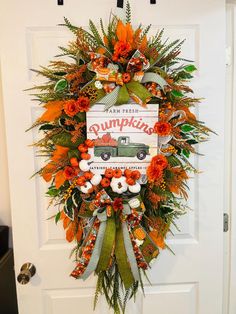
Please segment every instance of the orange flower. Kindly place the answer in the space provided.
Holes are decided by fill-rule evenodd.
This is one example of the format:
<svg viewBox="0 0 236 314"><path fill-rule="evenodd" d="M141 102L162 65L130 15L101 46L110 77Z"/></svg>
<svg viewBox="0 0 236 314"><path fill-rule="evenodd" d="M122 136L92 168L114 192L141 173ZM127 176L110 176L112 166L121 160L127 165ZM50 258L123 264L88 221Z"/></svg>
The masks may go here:
<svg viewBox="0 0 236 314"><path fill-rule="evenodd" d="M110 185L110 180L109 179L105 177L105 178L102 179L101 182L102 187L109 187Z"/></svg>
<svg viewBox="0 0 236 314"><path fill-rule="evenodd" d="M172 127L170 123L166 122L156 122L154 126L154 132L161 136L166 136L170 134L172 129Z"/></svg>
<svg viewBox="0 0 236 314"><path fill-rule="evenodd" d="M73 100L69 100L65 102L64 106L64 110L67 115L71 117L75 116L80 110L79 111L79 107L76 101L72 99Z"/></svg>
<svg viewBox="0 0 236 314"><path fill-rule="evenodd" d="M115 212L122 210L124 208L123 203L123 202L122 198L115 198L113 204L113 208Z"/></svg>
<svg viewBox="0 0 236 314"><path fill-rule="evenodd" d="M124 83L128 83L131 79L131 75L128 73L124 73L123 72L122 77Z"/></svg>
<svg viewBox="0 0 236 314"><path fill-rule="evenodd" d="M105 177L110 178L114 177L113 176L113 171L110 167L109 169L106 169L105 172Z"/></svg>
<svg viewBox="0 0 236 314"><path fill-rule="evenodd" d="M123 59L128 57L129 53L132 49L130 43L122 41L117 41L114 47L114 51L113 58L112 56L113 61L118 62L122 62Z"/></svg>
<svg viewBox="0 0 236 314"><path fill-rule="evenodd" d="M80 112L87 112L89 109L90 105L90 101L88 97L81 96L77 99L76 103L78 106Z"/></svg>
<svg viewBox="0 0 236 314"><path fill-rule="evenodd" d="M147 176L150 181L156 181L161 178L162 178L163 173L163 169L159 166L153 166L151 163L147 169Z"/></svg>
<svg viewBox="0 0 236 314"><path fill-rule="evenodd" d="M155 167L156 167L160 166L162 170L163 169L164 169L168 166L168 162L165 156L160 154L159 154L155 156L154 156L151 161L151 164Z"/></svg>
<svg viewBox="0 0 236 314"><path fill-rule="evenodd" d="M76 172L74 168L69 166L66 166L63 173L66 179L69 180L76 176Z"/></svg>

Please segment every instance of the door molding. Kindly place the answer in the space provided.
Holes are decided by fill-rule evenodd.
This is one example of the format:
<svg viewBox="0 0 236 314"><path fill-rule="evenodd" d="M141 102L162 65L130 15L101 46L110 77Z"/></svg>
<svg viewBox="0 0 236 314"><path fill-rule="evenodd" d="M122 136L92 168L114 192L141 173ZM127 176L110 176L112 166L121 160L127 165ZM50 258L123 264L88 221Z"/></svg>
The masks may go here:
<svg viewBox="0 0 236 314"><path fill-rule="evenodd" d="M225 143L224 180L224 212L228 213L230 218L229 230L224 237L224 291L223 314L236 314L236 231L236 166L234 162L236 158L236 48L235 44L236 34L236 0L228 0L226 7L226 87L225 116Z"/></svg>

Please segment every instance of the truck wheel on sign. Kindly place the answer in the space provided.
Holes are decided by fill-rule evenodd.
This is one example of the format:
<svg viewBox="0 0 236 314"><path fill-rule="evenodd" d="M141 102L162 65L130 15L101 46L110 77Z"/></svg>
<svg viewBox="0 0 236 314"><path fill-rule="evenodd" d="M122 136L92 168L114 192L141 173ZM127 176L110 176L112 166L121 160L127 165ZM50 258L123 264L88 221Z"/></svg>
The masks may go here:
<svg viewBox="0 0 236 314"><path fill-rule="evenodd" d="M144 151L139 151L137 154L137 158L140 160L142 160L146 158L146 152Z"/></svg>
<svg viewBox="0 0 236 314"><path fill-rule="evenodd" d="M111 155L109 152L104 152L101 154L101 158L105 161L109 160Z"/></svg>

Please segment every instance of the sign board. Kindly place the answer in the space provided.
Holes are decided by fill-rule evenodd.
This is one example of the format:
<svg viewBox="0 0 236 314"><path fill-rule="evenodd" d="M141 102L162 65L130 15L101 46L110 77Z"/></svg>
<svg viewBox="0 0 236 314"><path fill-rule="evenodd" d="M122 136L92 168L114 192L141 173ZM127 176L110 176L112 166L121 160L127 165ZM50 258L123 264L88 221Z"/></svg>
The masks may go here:
<svg viewBox="0 0 236 314"><path fill-rule="evenodd" d="M94 140L95 145L92 154L93 163L91 165L91 170L95 173L104 173L106 168L110 168L115 169L119 168L123 170L127 168L133 170L139 170L142 174L146 174L146 169L150 162L152 157L157 154L157 144L158 140L157 135L153 131L154 124L156 123L158 115L158 104L148 104L145 108L133 103L134 104L126 104L118 106L114 106L106 111L104 110L105 104L95 104L86 115L87 115L87 138Z"/></svg>

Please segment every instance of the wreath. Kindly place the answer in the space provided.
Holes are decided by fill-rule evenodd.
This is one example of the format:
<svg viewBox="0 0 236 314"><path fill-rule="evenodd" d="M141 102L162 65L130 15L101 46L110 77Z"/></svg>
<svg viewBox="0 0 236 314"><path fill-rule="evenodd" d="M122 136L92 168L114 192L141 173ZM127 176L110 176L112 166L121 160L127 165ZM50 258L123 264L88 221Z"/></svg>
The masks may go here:
<svg viewBox="0 0 236 314"><path fill-rule="evenodd" d="M40 153L48 158L46 165L37 172L45 181L50 183L46 194L51 197L50 204L58 205L58 212L54 217L56 222L62 221L67 241L76 243L73 253L77 264L70 275L77 279L87 279L93 272L98 276L94 303L95 306L100 294L104 294L109 306L117 313L124 312L127 301L134 297L140 286L143 290L142 278L162 249L170 249L165 241L166 237L172 226L176 226L175 221L188 210L187 202L188 192L187 182L190 173L198 172L189 161L190 154L196 154L195 145L207 139L210 131L191 111L201 100L191 96L192 90L185 83L193 78L192 74L196 69L192 62L179 57L183 41L177 40L169 42L163 40L163 29L154 36L147 38L150 27L139 26L135 29L131 24L130 7L127 3L125 22L112 14L106 29L101 19L99 29L90 19L89 24L90 31L73 25L64 17L64 24L75 36L75 40L69 43L66 48L60 46L62 60L51 61L48 67L42 67L35 72L47 79L44 85L32 87L36 91L34 95L45 110L32 127L38 127L43 136L35 145ZM144 175L126 165L123 169L108 167L102 174L91 171L95 146L109 146L114 148L117 144L116 140L108 133L95 140L86 137L86 114L96 104L103 105L105 111L128 103L135 108L140 107L145 110L149 104L158 104L159 108L156 114L156 121L151 130L158 138L158 148L151 160Z"/></svg>

